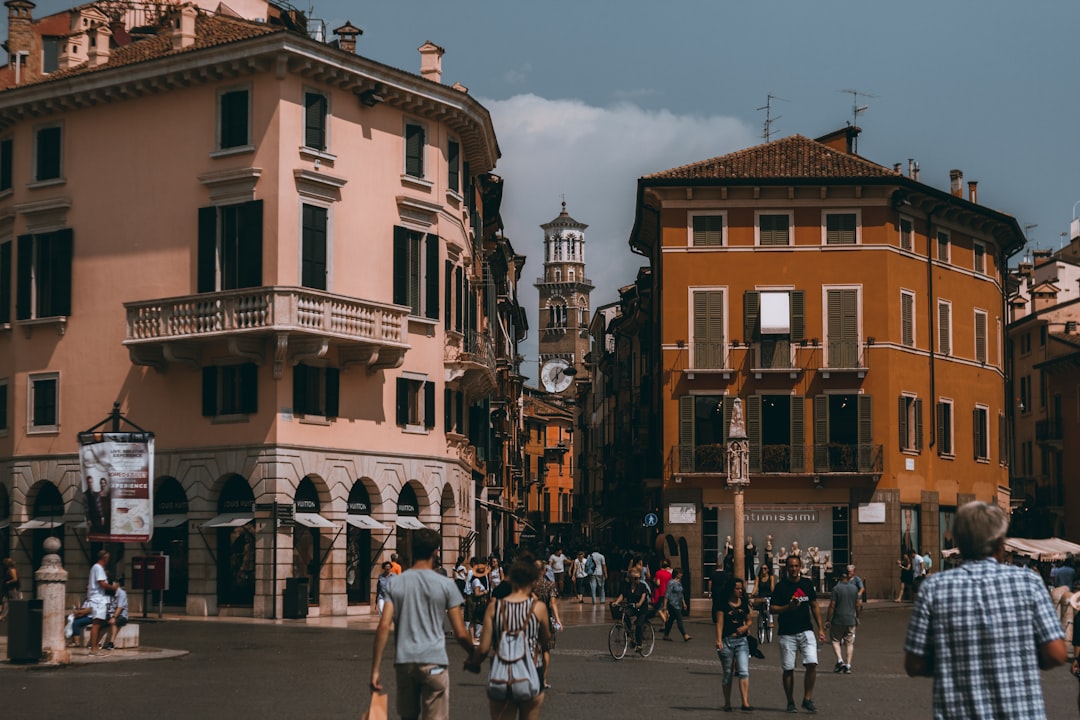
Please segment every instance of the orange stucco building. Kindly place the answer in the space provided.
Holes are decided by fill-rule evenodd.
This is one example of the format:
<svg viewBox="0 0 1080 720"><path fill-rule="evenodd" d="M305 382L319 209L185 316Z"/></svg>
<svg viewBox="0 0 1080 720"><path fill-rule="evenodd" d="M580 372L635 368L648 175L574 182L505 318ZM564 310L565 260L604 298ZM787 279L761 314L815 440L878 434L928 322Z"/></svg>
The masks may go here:
<svg viewBox="0 0 1080 720"><path fill-rule="evenodd" d="M228 613L278 617L286 579L305 579L312 613L367 612L379 563L395 551L408 561L410 530L425 526L442 530L447 555L491 550L504 531L500 478L521 460L494 441L493 395L520 389L515 334L524 324L514 289L523 263L500 233L501 180L490 173L500 154L489 114L461 85L442 82L440 46L421 45L418 74L387 66L356 54L358 29L347 23L330 44L308 34L303 15L260 2L246 2L247 20L217 6L115 4L113 18L88 5L35 21L28 0L9 1L9 66L0 72L0 385L4 408L0 442L0 507L5 547L27 578L40 563L41 541L50 534L62 537L73 601L81 595L92 550L82 537L76 436L119 404L125 416L156 434L154 549L171 555L173 576L166 602L196 614ZM501 438L516 437L518 400L500 401ZM128 574L131 556L152 548L120 547L114 550L115 573Z"/></svg>
<svg viewBox="0 0 1080 720"><path fill-rule="evenodd" d="M959 171L947 193L920 182L916 173L874 164L851 151L858 129L848 128L815 141L798 135L641 178L631 248L649 258L656 282L653 311L660 343L660 366L654 369L662 421L663 472L657 505L664 509L662 533L686 545L681 563L690 570L695 594L733 531L733 494L727 487L726 439L735 399L740 399L750 443L750 484L745 495L746 534L753 538L755 566L764 560L768 541L774 562L797 542L805 557L815 551L821 573L854 560L873 597L896 595L900 551L909 547L936 554L950 539L951 511L968 499L1008 502L1008 482L1003 348L1003 267L1024 242L1015 219L978 204L974 183L965 198Z"/></svg>

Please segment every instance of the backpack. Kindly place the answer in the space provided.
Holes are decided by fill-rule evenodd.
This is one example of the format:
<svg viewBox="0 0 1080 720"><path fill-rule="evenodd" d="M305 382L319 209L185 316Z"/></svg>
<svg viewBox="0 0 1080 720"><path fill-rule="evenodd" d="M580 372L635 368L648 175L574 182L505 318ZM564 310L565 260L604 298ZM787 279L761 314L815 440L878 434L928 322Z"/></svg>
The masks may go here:
<svg viewBox="0 0 1080 720"><path fill-rule="evenodd" d="M501 632L492 662L487 687L487 695L491 700L500 701L524 702L537 697L541 690L539 674L536 660L527 635L527 627L532 614L534 601L530 600L521 626L513 630L507 627L508 610L502 600L497 600L496 610Z"/></svg>
<svg viewBox="0 0 1080 720"><path fill-rule="evenodd" d="M586 559L585 568L587 575L591 575L595 574L596 568L595 558L591 555Z"/></svg>

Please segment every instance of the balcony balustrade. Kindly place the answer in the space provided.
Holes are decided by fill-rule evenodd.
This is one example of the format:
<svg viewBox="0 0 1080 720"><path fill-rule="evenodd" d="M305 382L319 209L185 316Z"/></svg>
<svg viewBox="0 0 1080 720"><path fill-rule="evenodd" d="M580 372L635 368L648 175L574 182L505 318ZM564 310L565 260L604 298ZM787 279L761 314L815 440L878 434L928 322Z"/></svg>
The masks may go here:
<svg viewBox="0 0 1080 720"><path fill-rule="evenodd" d="M495 388L497 383L495 350L493 341L487 333L473 330L468 330L463 333L449 333L444 348L444 363L447 369L447 381L460 380L472 393L483 394Z"/></svg>
<svg viewBox="0 0 1080 720"><path fill-rule="evenodd" d="M811 446L793 445L757 445L750 443L750 470L752 474L792 474L796 475L849 473L854 474L873 474L882 472L883 446L879 444L819 444ZM724 442L693 446L683 445L672 448L669 457L669 468L671 473L677 475L693 474L727 476L727 446Z"/></svg>

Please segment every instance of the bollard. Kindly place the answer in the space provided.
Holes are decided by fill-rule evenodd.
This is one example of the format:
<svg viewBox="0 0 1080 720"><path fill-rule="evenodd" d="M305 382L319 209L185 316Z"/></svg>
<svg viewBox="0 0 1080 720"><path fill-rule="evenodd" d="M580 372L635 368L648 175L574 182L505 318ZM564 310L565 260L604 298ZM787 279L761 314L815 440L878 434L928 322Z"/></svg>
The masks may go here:
<svg viewBox="0 0 1080 720"><path fill-rule="evenodd" d="M71 663L71 655L64 635L66 586L68 575L58 554L61 544L58 538L48 537L43 544L46 553L41 566L34 575L37 586L37 598L42 601L43 610L42 629L42 645L43 663L53 665L66 665Z"/></svg>

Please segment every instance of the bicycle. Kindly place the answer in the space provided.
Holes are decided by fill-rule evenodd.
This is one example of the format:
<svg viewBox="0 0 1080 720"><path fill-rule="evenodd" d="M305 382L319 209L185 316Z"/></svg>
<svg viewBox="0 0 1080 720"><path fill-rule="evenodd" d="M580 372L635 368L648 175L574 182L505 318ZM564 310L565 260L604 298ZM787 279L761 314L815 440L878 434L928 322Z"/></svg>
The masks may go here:
<svg viewBox="0 0 1080 720"><path fill-rule="evenodd" d="M621 605L610 605L612 616L616 621L609 630L608 641L609 651L614 660L620 660L625 656L635 637L634 614L626 610L630 607L626 602ZM644 658L651 655L655 646L655 630L650 621L645 621L642 630L642 643L638 651ZM647 612L644 608L640 612Z"/></svg>
<svg viewBox="0 0 1080 720"><path fill-rule="evenodd" d="M761 599L761 607L758 612L758 639L760 643L771 643L774 631L770 609L771 605L771 599L767 597Z"/></svg>

